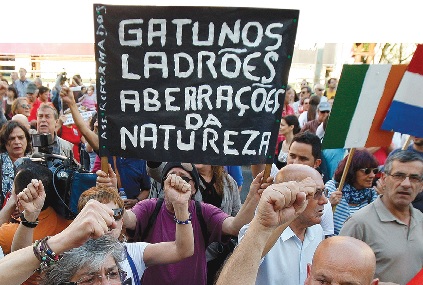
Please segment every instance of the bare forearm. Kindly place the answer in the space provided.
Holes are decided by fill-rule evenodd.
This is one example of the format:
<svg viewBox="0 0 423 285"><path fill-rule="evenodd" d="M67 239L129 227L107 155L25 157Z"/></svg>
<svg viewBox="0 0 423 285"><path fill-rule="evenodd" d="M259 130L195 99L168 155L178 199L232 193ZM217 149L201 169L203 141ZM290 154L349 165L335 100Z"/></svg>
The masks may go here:
<svg viewBox="0 0 423 285"><path fill-rule="evenodd" d="M219 285L224 285L228 284L235 285L239 284L242 285L255 284L255 282L262 253L266 242L271 234L273 230L262 226L254 221L253 220L245 236L229 258L224 266L216 284Z"/></svg>
<svg viewBox="0 0 423 285"><path fill-rule="evenodd" d="M181 259L190 256L194 253L194 240L192 224L191 223L187 224L176 224L175 242L176 244L177 256ZM175 218L181 221L185 221L189 219L190 215L188 211L188 207L187 206L181 209L175 208Z"/></svg>
<svg viewBox="0 0 423 285"><path fill-rule="evenodd" d="M125 210L125 212L123 218L125 228L132 230L135 230L136 226L137 219L134 213L130 210Z"/></svg>
<svg viewBox="0 0 423 285"><path fill-rule="evenodd" d="M77 105L75 103L70 105L70 108L72 116L74 120L75 124L81 132L81 133L85 138L90 145L94 150L98 150L99 148L99 143L98 136L96 133L89 129L84 120L78 109Z"/></svg>
<svg viewBox="0 0 423 285"><path fill-rule="evenodd" d="M32 246L30 246L11 253L0 259L0 278L2 284L10 284L8 285L20 284L29 278L33 273L39 266L40 262L35 256L33 252Z"/></svg>
<svg viewBox="0 0 423 285"><path fill-rule="evenodd" d="M145 189L147 190L142 190L138 196L137 197L139 201L143 200L148 198L150 191L151 190Z"/></svg>
<svg viewBox="0 0 423 285"><path fill-rule="evenodd" d="M11 251L13 252L31 245L33 241L33 235L34 229L32 228L26 227L21 224L18 227L13 239L12 244Z"/></svg>

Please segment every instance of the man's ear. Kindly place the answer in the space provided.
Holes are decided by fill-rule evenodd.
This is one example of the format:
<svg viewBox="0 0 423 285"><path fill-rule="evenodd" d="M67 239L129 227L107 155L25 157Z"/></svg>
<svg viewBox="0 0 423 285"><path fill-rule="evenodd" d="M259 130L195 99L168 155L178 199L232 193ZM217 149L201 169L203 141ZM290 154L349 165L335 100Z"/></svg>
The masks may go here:
<svg viewBox="0 0 423 285"><path fill-rule="evenodd" d="M321 159L316 159L314 164L314 168L316 168L320 166L322 161Z"/></svg>
<svg viewBox="0 0 423 285"><path fill-rule="evenodd" d="M311 272L312 266L309 262L307 265L307 277L305 281L304 280L304 285L308 285L312 283L310 283L311 281Z"/></svg>

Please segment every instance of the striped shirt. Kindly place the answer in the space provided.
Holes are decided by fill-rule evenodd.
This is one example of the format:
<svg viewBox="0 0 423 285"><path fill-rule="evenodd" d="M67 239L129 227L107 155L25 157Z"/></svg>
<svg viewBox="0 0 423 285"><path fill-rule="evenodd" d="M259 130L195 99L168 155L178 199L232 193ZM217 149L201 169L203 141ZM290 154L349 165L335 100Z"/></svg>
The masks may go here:
<svg viewBox="0 0 423 285"><path fill-rule="evenodd" d="M348 204L346 200L342 196L342 199L338 205L337 205L333 216L334 220L334 231L335 235L338 235L345 221L349 217L358 210L364 207L369 204L367 200L364 201L359 204L353 206ZM328 198L331 194L337 190L337 182L334 180L330 180L324 185L328 190ZM371 202L372 202L376 199L378 195L376 191L372 188L371 190L373 195Z"/></svg>

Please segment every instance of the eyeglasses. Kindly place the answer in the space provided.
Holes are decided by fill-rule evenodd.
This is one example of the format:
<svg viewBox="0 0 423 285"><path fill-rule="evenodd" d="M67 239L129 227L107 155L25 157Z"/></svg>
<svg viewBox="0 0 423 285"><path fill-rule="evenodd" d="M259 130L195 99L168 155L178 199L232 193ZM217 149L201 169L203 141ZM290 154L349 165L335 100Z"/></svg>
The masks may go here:
<svg viewBox="0 0 423 285"><path fill-rule="evenodd" d="M324 195L326 197L328 197L328 189L326 188L320 189L322 188L317 188L314 194L313 199L317 200Z"/></svg>
<svg viewBox="0 0 423 285"><path fill-rule="evenodd" d="M20 105L22 108L29 109L30 109L30 106L26 104L22 104Z"/></svg>
<svg viewBox="0 0 423 285"><path fill-rule="evenodd" d="M108 280L109 284L114 285L119 285L126 279L127 273L124 271L116 268L104 275L104 276L97 273L96 274L92 274L81 277L78 281L74 282L64 282L60 284L62 285L92 285L101 284L104 277Z"/></svg>
<svg viewBox="0 0 423 285"><path fill-rule="evenodd" d="M325 113L330 113L330 111L320 111L318 112Z"/></svg>
<svg viewBox="0 0 423 285"><path fill-rule="evenodd" d="M180 176L184 181L188 183L194 179L192 179L190 178L185 176Z"/></svg>
<svg viewBox="0 0 423 285"><path fill-rule="evenodd" d="M422 181L423 179L423 177L416 174L413 174L407 175L403 173L396 173L392 174L386 174L390 176L395 180L402 183L408 176L410 183L418 183Z"/></svg>
<svg viewBox="0 0 423 285"><path fill-rule="evenodd" d="M374 175L375 174L379 173L379 169L377 168L361 168L363 169L358 169L363 172L367 175L369 175L372 171Z"/></svg>
<svg viewBox="0 0 423 285"><path fill-rule="evenodd" d="M120 220L122 218L124 211L124 209L122 208L115 208L117 209L112 209L113 211L113 216L115 220L116 221Z"/></svg>

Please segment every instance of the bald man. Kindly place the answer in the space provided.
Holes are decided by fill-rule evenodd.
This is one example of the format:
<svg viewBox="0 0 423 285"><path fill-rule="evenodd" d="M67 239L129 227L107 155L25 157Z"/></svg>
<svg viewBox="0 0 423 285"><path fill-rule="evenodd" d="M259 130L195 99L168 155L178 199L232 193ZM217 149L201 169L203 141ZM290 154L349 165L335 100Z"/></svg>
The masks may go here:
<svg viewBox="0 0 423 285"><path fill-rule="evenodd" d="M310 166L299 164L290 164L279 170L275 178L275 184L287 182L291 181L300 182L307 178L312 179L315 185L313 194L307 197L307 206L301 214L289 224L284 224L278 227L272 234L268 240L263 252L263 258L258 270L256 284L275 285L281 284L288 285L296 285L303 284L307 276L307 264L311 263L313 255L318 245L324 238L323 230L320 224L323 213L324 206L327 202L324 192L325 188L322 177L318 171ZM240 230L239 237L240 241L250 226L246 225Z"/></svg>
<svg viewBox="0 0 423 285"><path fill-rule="evenodd" d="M275 184L271 185L264 190L262 194L254 217L245 236L226 262L217 281L216 285L224 285L228 284L235 285L251 285L255 283L260 260L262 256L265 245L271 236L273 231L279 226L285 225L285 228L306 209L309 202L308 196L314 196L316 188L316 184L312 178L307 178L299 183L294 181ZM283 282L279 284L287 284Z"/></svg>
<svg viewBox="0 0 423 285"><path fill-rule="evenodd" d="M374 275L376 266L376 260L372 249L365 243L355 238L343 236L335 236L327 239L321 242L317 248L313 258L313 263L307 267L307 278L304 284L307 285L334 284L346 284L369 285L374 285L378 284L378 279L374 279Z"/></svg>

